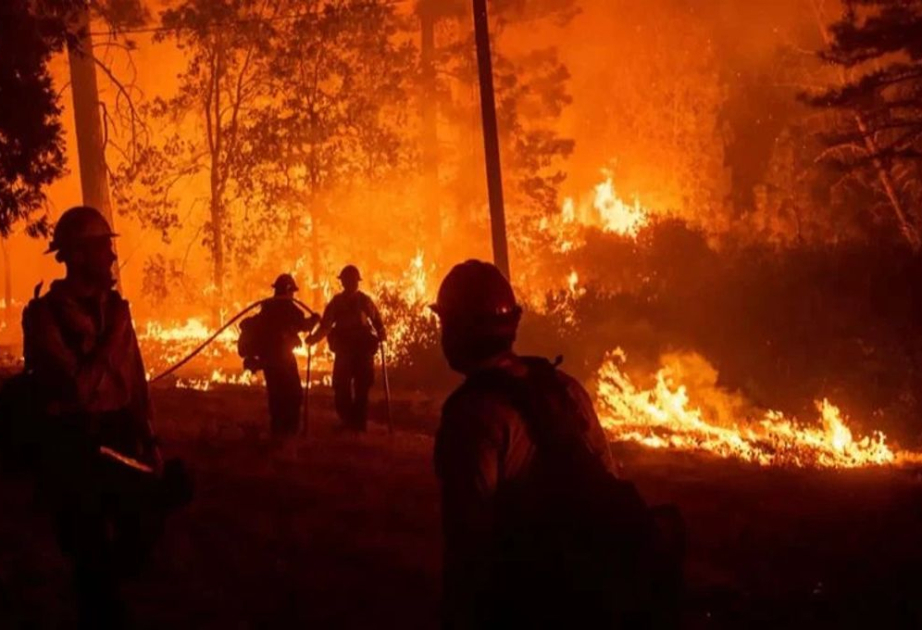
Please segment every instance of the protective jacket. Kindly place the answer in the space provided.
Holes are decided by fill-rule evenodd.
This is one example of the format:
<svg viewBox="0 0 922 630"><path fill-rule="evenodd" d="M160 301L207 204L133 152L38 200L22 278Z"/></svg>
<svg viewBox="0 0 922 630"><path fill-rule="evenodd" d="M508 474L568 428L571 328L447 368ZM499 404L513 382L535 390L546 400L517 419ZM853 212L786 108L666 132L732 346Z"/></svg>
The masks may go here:
<svg viewBox="0 0 922 630"><path fill-rule="evenodd" d="M43 407L35 410L53 422L78 423L77 429L92 439L134 457L141 457L147 452L151 442L150 407L145 370L127 302L114 290L95 298L82 297L67 280L54 281L46 294L31 301L23 312L25 370L41 397L32 403Z"/></svg>
<svg viewBox="0 0 922 630"><path fill-rule="evenodd" d="M329 334L330 346L334 353L347 353L374 354L379 340L384 338L385 330L381 316L372 299L360 290L352 294L340 293L334 296L324 311L320 327L315 336L320 339Z"/></svg>
<svg viewBox="0 0 922 630"><path fill-rule="evenodd" d="M523 514L513 514L543 481L537 468L539 456L536 438L521 411L503 391L489 382L496 375L524 378L529 368L524 360L510 353L493 359L467 378L465 383L445 403L435 445L435 467L441 484L444 540L445 627L456 628L500 627L511 620L496 611L519 608L522 601L534 602L529 608L540 619L539 593L515 593L522 583L501 583L505 581L521 582L515 571L507 571L514 553L501 547L504 528L515 540L524 528L538 526ZM567 424L564 418L553 430L581 441L590 457L594 457L603 469L611 470L612 462L607 441L588 394L576 380L556 370L555 377L572 402L576 412ZM526 622L529 618L516 615L518 622Z"/></svg>

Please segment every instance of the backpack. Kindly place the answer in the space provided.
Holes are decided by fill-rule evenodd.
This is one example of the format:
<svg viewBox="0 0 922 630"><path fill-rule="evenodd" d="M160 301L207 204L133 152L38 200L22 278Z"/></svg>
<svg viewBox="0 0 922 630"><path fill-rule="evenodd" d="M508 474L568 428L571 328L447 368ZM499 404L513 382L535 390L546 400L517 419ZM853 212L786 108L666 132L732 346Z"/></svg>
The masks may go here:
<svg viewBox="0 0 922 630"><path fill-rule="evenodd" d="M631 482L616 478L584 441L586 420L554 364L543 358L525 358L528 375L519 378L502 369L484 371L471 377L466 385L504 397L521 415L537 452L527 492L515 487L496 497L499 508L496 557L502 559L495 578L505 584L501 597L521 602L506 601L497 608L513 612L515 619L491 615L498 625L522 621L522 608L534 613L539 627L553 627L580 619L583 627L633 627L639 625L670 625L680 591L684 534L679 513L672 505L649 508Z"/></svg>
<svg viewBox="0 0 922 630"><path fill-rule="evenodd" d="M243 320L239 325L240 333L237 343L238 355L244 360L243 365L244 369L253 372L263 369L262 359L265 353L265 336L263 330L262 320L257 314Z"/></svg>
<svg viewBox="0 0 922 630"><path fill-rule="evenodd" d="M363 292L350 296L340 294L334 298L336 302L335 311L335 324L328 337L329 347L334 354L353 354L359 356L375 355L379 348L380 343L369 321L369 299Z"/></svg>

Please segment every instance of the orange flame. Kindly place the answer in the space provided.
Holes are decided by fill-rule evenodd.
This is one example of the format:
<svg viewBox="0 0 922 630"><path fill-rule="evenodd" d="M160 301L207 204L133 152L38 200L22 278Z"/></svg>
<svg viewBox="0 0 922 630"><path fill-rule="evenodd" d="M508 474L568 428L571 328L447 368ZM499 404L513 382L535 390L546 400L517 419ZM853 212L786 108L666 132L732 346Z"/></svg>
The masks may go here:
<svg viewBox="0 0 922 630"><path fill-rule="evenodd" d="M593 207L598 213L604 231L619 234L623 236L636 237L641 228L647 224L649 219L649 212L641 205L636 196L632 204L625 203L617 194L611 176L608 176L606 181L596 186Z"/></svg>
<svg viewBox="0 0 922 630"><path fill-rule="evenodd" d="M585 229L591 228L633 239L637 237L641 229L649 223L652 212L641 204L640 200L635 197L632 202L626 202L618 194L611 173L603 171L605 179L594 187L592 193L578 201L572 197L565 198L558 215L542 219L539 228L553 239L553 249L560 253L566 253L577 250L585 244Z"/></svg>
<svg viewBox="0 0 922 630"><path fill-rule="evenodd" d="M261 386L264 382L261 377L242 370L242 360L238 357L236 347L239 329L233 326L220 334L202 355L201 359L192 362L173 383L179 388L207 391L218 385ZM147 321L139 335L139 341L149 373L149 378L177 363L213 334L214 330L203 319L192 318L179 322ZM412 259L400 278L395 281L379 278L374 279L372 294L378 294L385 290L396 292L409 311L430 319L434 317L427 307L432 300L430 277L435 267L426 264L425 254L421 249ZM388 349L391 359L400 362L408 359L408 346L413 340L411 323L402 317L392 317L386 322L388 329ZM312 366L318 376L316 384L324 384L332 365L333 356L327 346L314 348ZM302 359L302 366L307 355L306 346L294 349L294 354ZM327 284L324 288L327 299L331 293Z"/></svg>
<svg viewBox="0 0 922 630"><path fill-rule="evenodd" d="M627 357L619 350L609 354L598 374L597 402L603 425L614 439L638 443L648 447L705 452L722 457L735 458L762 465L809 467L848 468L908 462L919 456L913 453L894 452L887 444L885 434L876 431L857 440L844 420L840 409L826 399L816 402L821 421L816 425L804 425L775 411L767 411L755 420L734 419L727 426L692 404L686 386L675 382L676 367L668 365L657 372L655 385L649 389L639 389L620 368Z"/></svg>

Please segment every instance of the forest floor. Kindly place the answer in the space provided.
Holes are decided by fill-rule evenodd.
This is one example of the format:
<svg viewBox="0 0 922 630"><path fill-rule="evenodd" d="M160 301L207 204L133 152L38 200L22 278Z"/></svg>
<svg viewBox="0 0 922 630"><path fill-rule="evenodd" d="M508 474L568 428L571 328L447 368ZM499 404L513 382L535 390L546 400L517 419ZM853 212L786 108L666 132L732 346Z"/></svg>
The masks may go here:
<svg viewBox="0 0 922 630"><path fill-rule="evenodd" d="M366 436L337 433L328 390L313 397L311 434L299 441L297 459L282 455L267 441L265 401L259 388L222 387L208 392L154 387L159 429L166 455L184 458L194 470L197 496L191 505L174 515L146 573L125 590L139 628L437 628L439 592L440 542L438 494L431 461L437 404L403 396L395 404L396 432L391 436L382 424L374 424ZM766 469L725 461L617 446L624 476L636 482L649 502L675 502L682 510L689 532L685 625L690 628L784 627L920 627L922 623L922 479L906 470L812 471ZM14 482L0 483L0 628L60 628L74 624L67 566L56 551L48 522L32 513L30 492ZM371 412L380 419L384 411L379 402Z"/></svg>

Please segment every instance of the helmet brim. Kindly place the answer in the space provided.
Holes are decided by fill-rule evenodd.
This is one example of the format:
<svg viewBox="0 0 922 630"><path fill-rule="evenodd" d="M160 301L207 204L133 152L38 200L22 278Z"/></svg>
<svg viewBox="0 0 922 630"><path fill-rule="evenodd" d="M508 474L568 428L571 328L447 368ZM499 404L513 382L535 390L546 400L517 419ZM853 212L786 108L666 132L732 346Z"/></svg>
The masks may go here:
<svg viewBox="0 0 922 630"><path fill-rule="evenodd" d="M109 233L82 237L75 239L75 242L106 238L107 239L119 238L120 234L112 232ZM61 251L62 245L53 241L49 244L49 248L42 253L45 255L55 253Z"/></svg>

